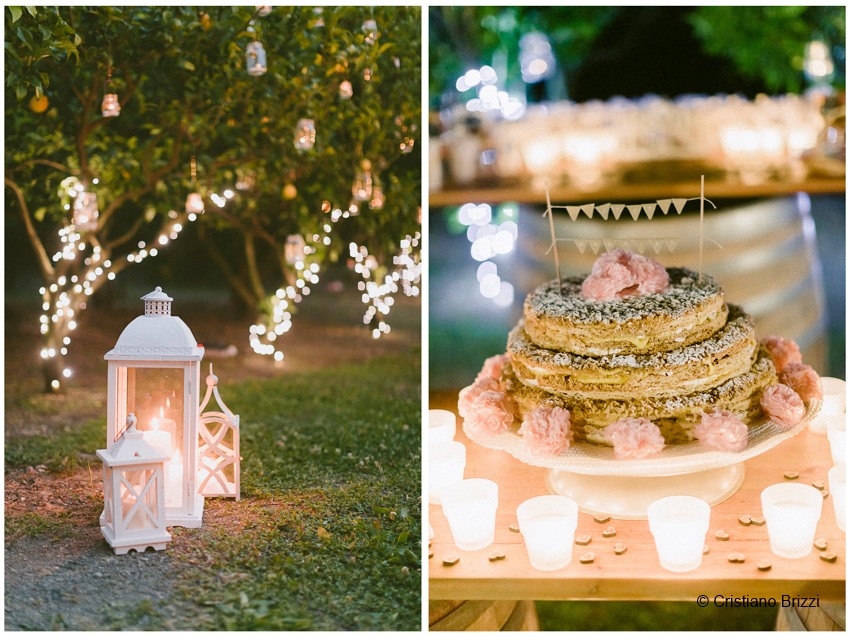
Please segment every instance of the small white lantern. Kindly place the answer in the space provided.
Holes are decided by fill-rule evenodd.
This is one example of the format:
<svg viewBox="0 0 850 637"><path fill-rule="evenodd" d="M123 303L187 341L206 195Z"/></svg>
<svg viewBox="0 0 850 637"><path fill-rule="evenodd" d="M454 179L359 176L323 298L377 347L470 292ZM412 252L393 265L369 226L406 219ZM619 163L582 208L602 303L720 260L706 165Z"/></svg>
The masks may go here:
<svg viewBox="0 0 850 637"><path fill-rule="evenodd" d="M293 264L299 261L303 261L305 257L305 251L306 243L304 237L299 234L295 235L288 235L286 240L285 249L285 259L288 264Z"/></svg>
<svg viewBox="0 0 850 637"><path fill-rule="evenodd" d="M166 523L170 526L200 527L202 520L204 501L197 488L198 444L198 403L200 379L200 364L204 351L182 319L171 315L171 299L159 287L141 299L145 301L145 314L134 319L123 331L114 348L105 355L108 365L107 420L107 449L118 443L120 428L132 412L138 419L138 429L150 437L149 443L170 452L165 477Z"/></svg>
<svg viewBox="0 0 850 637"><path fill-rule="evenodd" d="M127 418L127 429L109 449L98 450L97 455L103 463L104 510L101 522L101 532L116 554L126 554L130 549L143 552L149 547L163 551L172 536L166 531L164 476L164 462L167 456L145 440L144 434L136 429L136 417L130 413Z"/></svg>
<svg viewBox="0 0 850 637"><path fill-rule="evenodd" d="M98 221L99 215L97 197L96 193L84 191L77 193L74 199L73 214L73 223L77 231L83 232L96 230L98 226Z"/></svg>
<svg viewBox="0 0 850 637"><path fill-rule="evenodd" d="M252 41L247 45L246 52L246 56L247 72L253 76L260 76L267 72L267 64L266 53L261 42L257 41Z"/></svg>
<svg viewBox="0 0 850 637"><path fill-rule="evenodd" d="M200 214L204 212L204 204L202 196L196 192L192 192L187 197L185 207L187 213L192 214Z"/></svg>
<svg viewBox="0 0 850 637"><path fill-rule="evenodd" d="M316 140L316 134L315 123L313 119L303 118L298 120L294 134L294 145L296 149L303 150L308 150L313 148Z"/></svg>
<svg viewBox="0 0 850 637"><path fill-rule="evenodd" d="M113 93L108 93L104 95L101 106L102 111L102 115L104 118L109 117L115 117L119 116L121 109L117 94Z"/></svg>

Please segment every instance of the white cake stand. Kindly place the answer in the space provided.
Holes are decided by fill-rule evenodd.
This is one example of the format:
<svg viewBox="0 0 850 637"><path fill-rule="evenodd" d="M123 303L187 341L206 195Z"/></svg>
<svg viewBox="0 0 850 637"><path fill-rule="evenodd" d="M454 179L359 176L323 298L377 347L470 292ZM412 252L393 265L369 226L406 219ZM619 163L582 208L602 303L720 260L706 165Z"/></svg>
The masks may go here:
<svg viewBox="0 0 850 637"><path fill-rule="evenodd" d="M751 427L747 447L738 453L711 450L696 442L665 447L660 454L648 458L632 460L616 459L612 448L585 443L575 444L560 455L552 457L534 455L530 452L517 432L511 431L487 438L475 435L464 426L465 433L473 442L488 448L505 451L526 464L548 468L547 485L553 493L572 497L579 505L580 510L592 514L606 514L618 519L646 519L647 506L655 500L670 495L690 495L701 498L713 506L727 499L738 490L744 479L744 461L763 453L802 431L820 408L820 401L810 403L802 421L790 429L770 421Z"/></svg>

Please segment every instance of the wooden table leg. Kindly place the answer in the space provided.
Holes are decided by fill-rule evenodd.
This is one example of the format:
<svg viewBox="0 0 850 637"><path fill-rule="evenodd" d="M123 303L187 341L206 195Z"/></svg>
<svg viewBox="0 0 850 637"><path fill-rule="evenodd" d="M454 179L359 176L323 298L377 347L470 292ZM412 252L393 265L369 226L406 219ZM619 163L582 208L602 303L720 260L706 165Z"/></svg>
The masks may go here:
<svg viewBox="0 0 850 637"><path fill-rule="evenodd" d="M536 609L533 601L524 600L520 601L500 600L496 601L482 600L461 601L453 600L435 600L429 602L429 630L434 631L536 631L539 627Z"/></svg>

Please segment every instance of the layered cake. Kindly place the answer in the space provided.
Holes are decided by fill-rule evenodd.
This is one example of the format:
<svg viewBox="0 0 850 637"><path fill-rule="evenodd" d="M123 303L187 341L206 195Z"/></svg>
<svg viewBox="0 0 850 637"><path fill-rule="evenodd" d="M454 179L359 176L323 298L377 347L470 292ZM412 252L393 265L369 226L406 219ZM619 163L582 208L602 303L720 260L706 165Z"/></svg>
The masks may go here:
<svg viewBox="0 0 850 637"><path fill-rule="evenodd" d="M775 336L758 341L751 317L740 307L726 303L722 289L711 277L680 268L667 269L650 258L620 250L601 255L589 276L546 282L526 297L523 317L509 335L506 354L488 359L475 382L460 393L459 410L472 437L497 435L511 429L516 431L534 454L558 455L577 442L613 446L617 458L650 457L668 445L697 441L713 449L738 452L746 447L749 429L769 419L783 427L793 427L803 419L810 403L822 397L819 378L812 368L803 364L795 343Z"/></svg>

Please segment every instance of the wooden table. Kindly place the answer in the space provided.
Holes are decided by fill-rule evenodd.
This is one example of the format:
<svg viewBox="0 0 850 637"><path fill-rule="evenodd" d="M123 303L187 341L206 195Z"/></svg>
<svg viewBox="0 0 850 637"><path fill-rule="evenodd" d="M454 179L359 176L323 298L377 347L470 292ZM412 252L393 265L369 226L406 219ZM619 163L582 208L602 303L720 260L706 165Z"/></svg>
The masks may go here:
<svg viewBox="0 0 850 637"><path fill-rule="evenodd" d="M530 567L521 535L508 529L516 520L516 506L525 499L547 493L544 469L523 464L506 453L482 448L465 437L459 424L456 438L467 447L466 477L490 478L499 484L499 499L494 546L474 552L459 551L453 544L446 518L439 506L429 506L429 518L435 533L429 565L429 600L650 600L695 601L699 595L730 597L774 597L779 607L783 594L792 597L817 597L822 601L845 600L846 536L836 527L832 498L826 497L816 537L825 538L838 558L834 564L822 561L816 549L806 558L793 560L775 556L770 550L766 526L743 526L737 521L740 514L761 515L760 492L770 484L784 481L784 472L798 471L800 483L809 484L816 480L826 481L831 459L827 437L805 431L765 453L745 462L746 477L741 488L729 499L713 508L706 542L710 549L698 570L680 575L661 569L646 521L613 520L603 525L595 522L590 514L580 513L576 535L591 534L591 545L575 547L572 563L557 572L540 572ZM456 393L432 393L429 407L456 410ZM745 553L746 561L742 564L728 563L727 556L734 552ZM597 556L592 564L580 564L577 557L588 550ZM757 571L756 564L764 558L773 563L771 571ZM452 554L460 556L459 564L444 566L441 559ZM490 563L488 557L495 549L505 553L506 559ZM603 539L601 531L608 526L616 527L616 537ZM715 531L725 529L731 536L728 541L715 540ZM613 544L624 543L628 550L622 555L613 554Z"/></svg>

